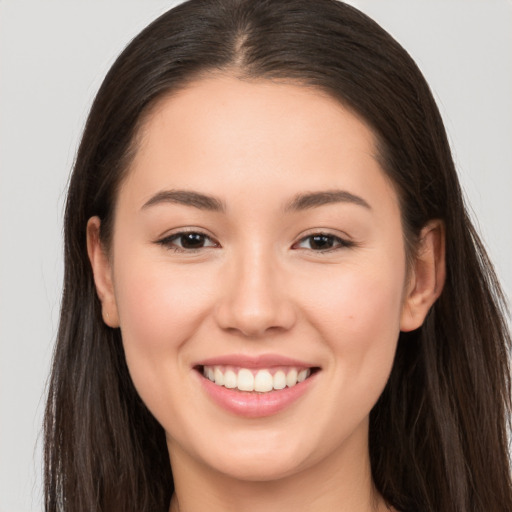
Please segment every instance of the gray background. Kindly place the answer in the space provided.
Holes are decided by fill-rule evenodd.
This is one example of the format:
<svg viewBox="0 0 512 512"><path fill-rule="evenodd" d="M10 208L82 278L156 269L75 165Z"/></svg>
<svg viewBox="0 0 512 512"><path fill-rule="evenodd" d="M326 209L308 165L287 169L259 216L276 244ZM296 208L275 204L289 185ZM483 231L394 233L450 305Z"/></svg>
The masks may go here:
<svg viewBox="0 0 512 512"><path fill-rule="evenodd" d="M87 111L104 74L122 48L140 29L175 2L158 0L118 1L53 0L0 0L0 512L42 511L40 429L44 399L44 392L58 319L62 273L61 222L67 180ZM512 2L507 0L361 0L352 2L373 17L397 38L416 60L430 84L442 111L466 195L509 298L512 294L512 172Z"/></svg>

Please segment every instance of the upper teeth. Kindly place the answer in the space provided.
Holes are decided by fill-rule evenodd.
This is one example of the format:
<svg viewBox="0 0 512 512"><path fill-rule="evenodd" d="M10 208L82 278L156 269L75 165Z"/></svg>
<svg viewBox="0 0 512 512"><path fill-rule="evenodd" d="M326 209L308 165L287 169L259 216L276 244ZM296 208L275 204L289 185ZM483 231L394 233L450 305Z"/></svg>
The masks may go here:
<svg viewBox="0 0 512 512"><path fill-rule="evenodd" d="M247 391L266 392L283 389L288 386L291 387L305 380L311 373L310 369L291 368L274 370L267 369L253 370L245 368L238 368L219 366L203 366L203 372L204 376L217 385L232 389L237 389L241 391Z"/></svg>

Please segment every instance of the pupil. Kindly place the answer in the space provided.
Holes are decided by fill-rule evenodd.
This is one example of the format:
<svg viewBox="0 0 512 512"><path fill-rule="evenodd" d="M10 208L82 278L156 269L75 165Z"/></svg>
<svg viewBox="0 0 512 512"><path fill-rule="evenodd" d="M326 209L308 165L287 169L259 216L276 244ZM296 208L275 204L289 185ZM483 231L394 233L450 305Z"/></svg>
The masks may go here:
<svg viewBox="0 0 512 512"><path fill-rule="evenodd" d="M202 247L204 244L204 235L197 233L189 233L187 234L182 236L182 246L185 248L195 248Z"/></svg>
<svg viewBox="0 0 512 512"><path fill-rule="evenodd" d="M314 249L325 249L332 248L333 244L333 240L332 237L324 235L316 235L312 237L311 244L311 248Z"/></svg>

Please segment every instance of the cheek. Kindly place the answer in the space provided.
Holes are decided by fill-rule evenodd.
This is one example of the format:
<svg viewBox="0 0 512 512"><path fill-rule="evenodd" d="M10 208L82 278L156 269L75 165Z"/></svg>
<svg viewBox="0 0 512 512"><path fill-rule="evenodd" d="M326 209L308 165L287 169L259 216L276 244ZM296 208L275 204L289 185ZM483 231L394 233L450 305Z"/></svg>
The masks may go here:
<svg viewBox="0 0 512 512"><path fill-rule="evenodd" d="M318 293L316 304L310 303L310 323L314 323L317 331L321 333L323 341L329 345L332 359L333 377L336 388L346 390L339 398L350 401L338 410L357 409L370 409L379 397L388 379L393 362L400 329L405 264L398 262L381 262L375 265L363 265L332 275L323 288L324 293Z"/></svg>
<svg viewBox="0 0 512 512"><path fill-rule="evenodd" d="M338 305L343 312L342 321L342 330L358 338L358 345L368 346L375 345L379 339L385 339L398 334L402 299L402 281L400 275L392 274L381 274L377 275L352 275L345 283L346 290L340 295ZM396 275L396 280L391 276Z"/></svg>
<svg viewBox="0 0 512 512"><path fill-rule="evenodd" d="M169 424L171 418L176 417L186 401L192 399L190 390L183 384L190 370L187 354L188 341L193 337L210 309L212 300L211 283L212 279L192 266L176 270L165 260L152 261L145 257L121 258L114 269L114 283L126 362L134 385L143 401L161 424Z"/></svg>
<svg viewBox="0 0 512 512"><path fill-rule="evenodd" d="M162 424L166 423L167 414L171 417L178 413L175 409L185 398L188 392L182 385L184 379L190 370L187 354L188 341L192 338L209 310L211 301L211 290L208 294L208 282L199 275L197 270L191 267L178 270L170 266L168 261L151 261L146 258L138 259L134 258L123 258L115 268L114 279L123 344L127 365L133 382L141 398ZM179 398L175 396L175 389L181 389ZM166 410L163 418L159 415Z"/></svg>
<svg viewBox="0 0 512 512"><path fill-rule="evenodd" d="M175 346L190 335L198 321L208 308L209 294L204 280L191 269L177 271L164 262L155 262L123 260L120 266L116 268L115 279L116 300L124 339L128 342L141 345L148 350L157 350Z"/></svg>
<svg viewBox="0 0 512 512"><path fill-rule="evenodd" d="M316 328L321 334L323 340L329 347L330 359L326 367L326 375L331 393L325 393L318 401L318 416L324 415L323 423L328 426L322 434L336 445L340 445L366 420L382 392L388 380L393 364L399 332L399 322L402 292L400 274L394 274L395 280L391 275L386 273L375 275L362 272L352 272L331 281L329 291L324 297L322 307L316 316Z"/></svg>
<svg viewBox="0 0 512 512"><path fill-rule="evenodd" d="M337 340L335 344L341 346L357 342L357 347L372 345L379 339L398 334L403 297L403 289L405 276L404 267L401 263L383 262L369 265L361 264L348 266L328 275L317 278L314 293L310 293L305 310L312 312L312 320L319 330L329 332L328 339Z"/></svg>

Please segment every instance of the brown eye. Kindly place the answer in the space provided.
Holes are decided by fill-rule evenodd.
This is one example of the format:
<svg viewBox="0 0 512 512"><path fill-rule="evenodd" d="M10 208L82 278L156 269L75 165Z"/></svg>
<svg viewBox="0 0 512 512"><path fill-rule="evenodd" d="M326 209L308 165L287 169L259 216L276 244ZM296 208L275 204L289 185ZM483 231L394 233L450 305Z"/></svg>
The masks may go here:
<svg viewBox="0 0 512 512"><path fill-rule="evenodd" d="M334 237L325 235L316 235L310 237L310 248L314 250L321 250L330 249L334 246L335 242Z"/></svg>
<svg viewBox="0 0 512 512"><path fill-rule="evenodd" d="M183 248L188 249L195 249L203 247L207 238L206 236L200 233L185 233L187 234L182 234L178 236L175 242L179 241L179 245Z"/></svg>
<svg viewBox="0 0 512 512"><path fill-rule="evenodd" d="M199 250L200 249L210 247L217 247L218 245L208 235L198 232L194 232L184 232L176 233L157 242L160 243L159 244L174 250L178 252Z"/></svg>
<svg viewBox="0 0 512 512"><path fill-rule="evenodd" d="M298 248L307 249L318 252L333 250L340 248L349 247L353 245L351 241L344 240L339 237L333 235L318 233L320 234L315 234L302 238L298 244Z"/></svg>

